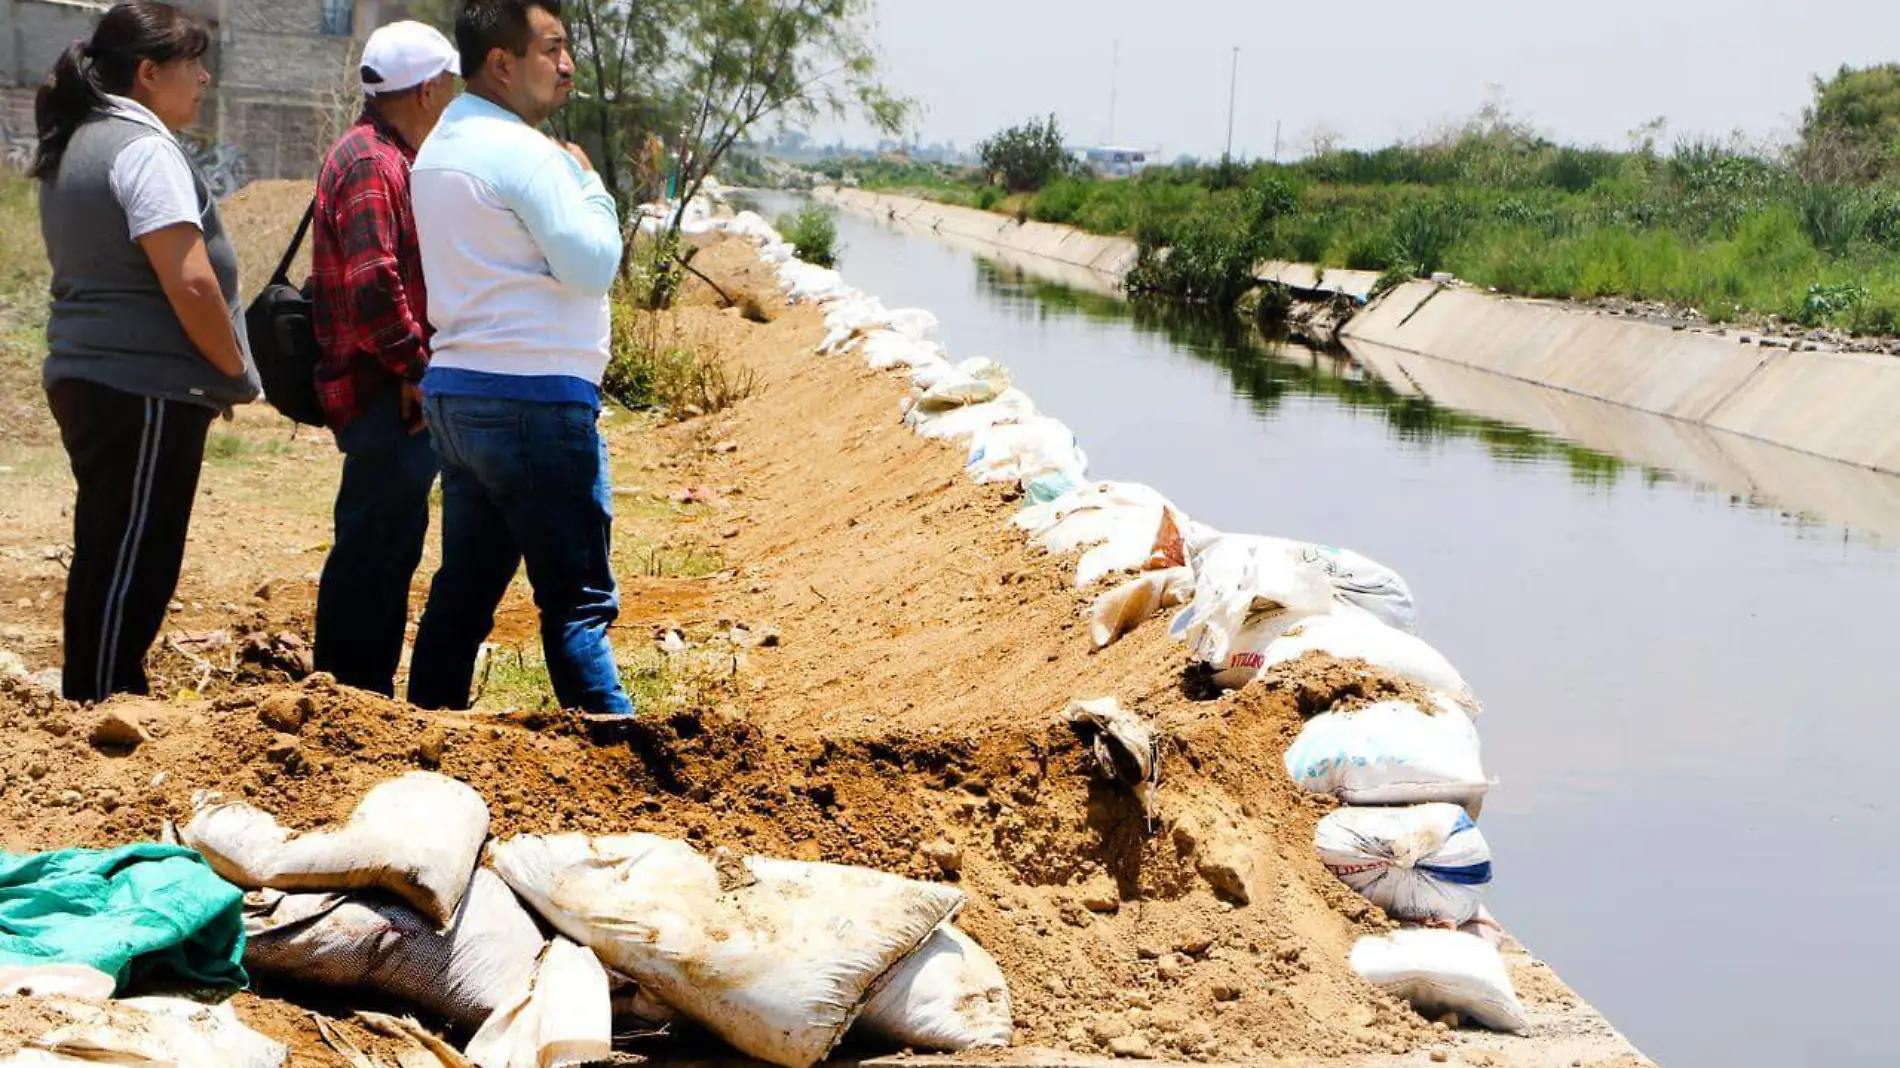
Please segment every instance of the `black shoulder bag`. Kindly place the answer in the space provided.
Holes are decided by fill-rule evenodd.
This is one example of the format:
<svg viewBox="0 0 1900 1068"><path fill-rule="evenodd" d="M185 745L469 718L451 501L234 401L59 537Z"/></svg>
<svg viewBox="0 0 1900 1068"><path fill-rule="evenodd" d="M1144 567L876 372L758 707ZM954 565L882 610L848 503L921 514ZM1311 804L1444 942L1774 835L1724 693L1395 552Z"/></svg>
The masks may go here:
<svg viewBox="0 0 1900 1068"><path fill-rule="evenodd" d="M314 382L320 353L314 330L312 303L309 292L290 284L289 271L314 219L314 198L271 280L246 311L246 324L252 353L267 401L281 413L301 425L324 426L327 422Z"/></svg>

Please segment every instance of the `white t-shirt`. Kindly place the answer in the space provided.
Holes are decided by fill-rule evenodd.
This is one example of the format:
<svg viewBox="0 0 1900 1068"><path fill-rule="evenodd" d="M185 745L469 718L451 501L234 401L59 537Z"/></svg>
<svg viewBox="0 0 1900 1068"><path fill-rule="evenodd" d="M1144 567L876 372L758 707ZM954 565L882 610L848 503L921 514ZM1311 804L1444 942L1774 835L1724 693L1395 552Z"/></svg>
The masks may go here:
<svg viewBox="0 0 1900 1068"><path fill-rule="evenodd" d="M114 160L109 185L127 217L131 239L136 240L167 227L186 223L203 230L197 181L181 146L168 128L151 111L129 97L109 96L112 114L153 128L165 136L140 138L122 150Z"/></svg>

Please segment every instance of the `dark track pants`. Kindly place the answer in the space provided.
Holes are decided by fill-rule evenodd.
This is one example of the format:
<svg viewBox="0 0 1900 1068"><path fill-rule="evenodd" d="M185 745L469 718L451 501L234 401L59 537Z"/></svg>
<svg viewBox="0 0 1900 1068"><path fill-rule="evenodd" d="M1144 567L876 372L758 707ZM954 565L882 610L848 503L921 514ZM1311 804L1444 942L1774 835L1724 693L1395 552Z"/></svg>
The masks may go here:
<svg viewBox="0 0 1900 1068"><path fill-rule="evenodd" d="M114 693L149 693L143 660L161 629L178 581L209 425L215 413L210 407L135 395L83 380L61 380L48 386L48 396L78 487L74 516L74 552L64 603L63 696L74 701L98 701Z"/></svg>

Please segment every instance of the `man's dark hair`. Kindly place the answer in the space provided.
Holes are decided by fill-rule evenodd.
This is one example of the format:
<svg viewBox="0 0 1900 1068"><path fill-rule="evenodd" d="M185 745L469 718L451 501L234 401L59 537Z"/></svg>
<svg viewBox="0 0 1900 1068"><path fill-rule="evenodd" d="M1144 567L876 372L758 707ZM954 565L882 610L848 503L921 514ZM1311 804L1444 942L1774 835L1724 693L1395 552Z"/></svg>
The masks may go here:
<svg viewBox="0 0 1900 1068"><path fill-rule="evenodd" d="M472 79L481 73L492 50L501 47L516 56L525 56L531 44L530 9L539 8L558 19L563 14L563 0L464 0L457 12L454 35L464 77Z"/></svg>

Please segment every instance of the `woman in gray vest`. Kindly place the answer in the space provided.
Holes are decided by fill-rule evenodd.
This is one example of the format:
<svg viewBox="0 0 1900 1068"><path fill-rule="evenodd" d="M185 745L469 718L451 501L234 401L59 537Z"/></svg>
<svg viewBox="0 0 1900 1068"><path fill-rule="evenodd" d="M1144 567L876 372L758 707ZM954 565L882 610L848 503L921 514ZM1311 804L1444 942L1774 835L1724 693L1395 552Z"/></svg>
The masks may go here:
<svg viewBox="0 0 1900 1068"><path fill-rule="evenodd" d="M38 147L33 174L41 183L42 229L53 271L44 384L79 488L74 513L74 553L64 605L63 694L72 700L100 700L116 692L147 693L144 657L159 632L178 580L209 425L214 416L258 396L259 383L247 351L239 300L236 258L209 187L174 136L195 122L210 79L201 60L211 44L206 27L196 18L166 3L139 0L110 8L87 41L76 42L61 58L36 100Z"/></svg>

